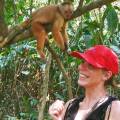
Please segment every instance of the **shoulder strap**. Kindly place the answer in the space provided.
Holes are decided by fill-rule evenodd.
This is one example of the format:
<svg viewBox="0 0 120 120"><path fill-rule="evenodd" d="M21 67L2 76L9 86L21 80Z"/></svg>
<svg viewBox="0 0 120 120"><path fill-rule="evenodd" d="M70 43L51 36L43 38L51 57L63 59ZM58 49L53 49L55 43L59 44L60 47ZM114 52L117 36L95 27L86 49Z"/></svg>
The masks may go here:
<svg viewBox="0 0 120 120"><path fill-rule="evenodd" d="M111 111L112 106L112 102L110 105L110 106L108 115L107 120L109 120Z"/></svg>
<svg viewBox="0 0 120 120"><path fill-rule="evenodd" d="M113 102L111 101L117 100L117 98L110 96L109 96L108 100L102 104L88 115L86 119L87 120L102 120L104 119L106 110L107 110L107 107ZM65 115L63 120L74 120L75 117L79 108L79 104L81 100L82 102L83 98L79 97L80 98L77 98L71 102L69 104L66 110ZM103 119L100 118L98 119L98 117L102 117Z"/></svg>
<svg viewBox="0 0 120 120"><path fill-rule="evenodd" d="M109 96L108 100L102 104L97 108L89 114L86 120L92 119L97 120L98 117L100 118L98 120L101 120L105 118L105 114L108 107L112 102L113 101L117 100L117 98L115 97Z"/></svg>
<svg viewBox="0 0 120 120"><path fill-rule="evenodd" d="M79 102L82 101L83 98L79 97L75 99L71 102L69 104L66 110L65 115L63 120L74 120L74 119L79 108Z"/></svg>

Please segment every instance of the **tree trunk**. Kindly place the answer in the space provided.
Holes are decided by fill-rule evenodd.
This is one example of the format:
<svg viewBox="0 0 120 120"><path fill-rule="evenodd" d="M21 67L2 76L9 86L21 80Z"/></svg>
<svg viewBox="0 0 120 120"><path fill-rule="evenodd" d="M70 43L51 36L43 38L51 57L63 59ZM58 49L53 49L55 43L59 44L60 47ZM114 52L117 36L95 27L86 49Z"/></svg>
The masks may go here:
<svg viewBox="0 0 120 120"><path fill-rule="evenodd" d="M5 37L7 35L8 31L8 29L4 19L5 18L4 15L4 8L5 10L4 5L4 0L0 0L0 38L3 37Z"/></svg>
<svg viewBox="0 0 120 120"><path fill-rule="evenodd" d="M51 63L51 56L50 54L46 63L45 70L43 72L43 82L40 89L39 94L40 99L39 101L38 112L39 110L38 120L43 120L44 118L44 111L46 103L46 101L48 90L49 75L49 71Z"/></svg>

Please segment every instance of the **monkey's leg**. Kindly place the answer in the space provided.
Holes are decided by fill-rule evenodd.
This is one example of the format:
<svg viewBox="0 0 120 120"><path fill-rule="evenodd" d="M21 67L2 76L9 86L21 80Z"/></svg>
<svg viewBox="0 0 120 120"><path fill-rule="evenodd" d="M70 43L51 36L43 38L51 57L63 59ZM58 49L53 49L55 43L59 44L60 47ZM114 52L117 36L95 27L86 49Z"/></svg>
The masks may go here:
<svg viewBox="0 0 120 120"><path fill-rule="evenodd" d="M61 33L59 30L60 29L55 28L54 27L52 31L53 35L53 36L58 46L63 50L65 49L64 41Z"/></svg>
<svg viewBox="0 0 120 120"><path fill-rule="evenodd" d="M65 22L62 28L62 35L64 40L65 50L66 52L68 49L68 35L66 29L67 31L67 24L68 26L67 22Z"/></svg>
<svg viewBox="0 0 120 120"><path fill-rule="evenodd" d="M66 32L62 34L63 36L64 43L65 49L63 50L67 51L68 49L68 37L67 32Z"/></svg>
<svg viewBox="0 0 120 120"><path fill-rule="evenodd" d="M37 40L37 48L38 52L40 55L40 57L44 59L45 57L45 55L43 51L46 38L47 34L44 28L44 26L43 26L39 23L33 23L32 25L32 29L33 33Z"/></svg>

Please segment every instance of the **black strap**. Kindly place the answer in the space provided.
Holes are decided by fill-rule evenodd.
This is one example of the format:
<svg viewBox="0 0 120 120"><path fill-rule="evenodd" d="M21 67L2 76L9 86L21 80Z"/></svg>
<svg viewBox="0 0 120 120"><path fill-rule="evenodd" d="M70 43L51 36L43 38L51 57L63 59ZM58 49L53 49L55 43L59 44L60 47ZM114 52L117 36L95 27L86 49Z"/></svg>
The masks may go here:
<svg viewBox="0 0 120 120"><path fill-rule="evenodd" d="M79 104L81 100L82 101L83 98L79 97L75 99L71 102L69 104L66 110L65 115L63 120L74 120L75 117L79 108Z"/></svg>
<svg viewBox="0 0 120 120"><path fill-rule="evenodd" d="M98 116L101 116L101 114L104 114L104 115L102 115L103 120L105 115L105 112L110 104L113 102L111 101L117 100L117 98L110 96L109 96L108 100L104 103L99 106L99 107L94 110L87 116L86 120L101 120L100 118L98 119ZM83 98L78 98L74 100L69 104L69 105L65 113L64 119L62 120L74 120L75 117L79 108L79 104L81 100L82 102ZM110 113L109 112L108 119L106 120L109 120Z"/></svg>
<svg viewBox="0 0 120 120"><path fill-rule="evenodd" d="M107 120L109 120L111 111L112 106L112 102L111 102L109 110L109 114L108 115Z"/></svg>

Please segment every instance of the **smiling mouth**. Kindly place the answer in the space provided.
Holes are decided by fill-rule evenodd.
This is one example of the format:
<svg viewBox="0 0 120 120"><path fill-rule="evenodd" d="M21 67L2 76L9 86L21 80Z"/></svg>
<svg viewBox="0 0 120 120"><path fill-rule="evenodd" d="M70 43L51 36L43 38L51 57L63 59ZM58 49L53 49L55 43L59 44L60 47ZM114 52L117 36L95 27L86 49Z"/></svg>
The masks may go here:
<svg viewBox="0 0 120 120"><path fill-rule="evenodd" d="M79 76L79 78L88 78L88 76L84 74L80 73Z"/></svg>

